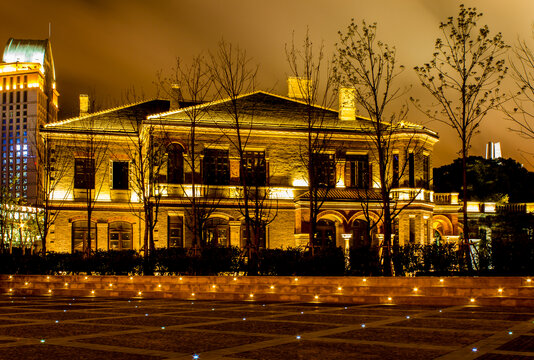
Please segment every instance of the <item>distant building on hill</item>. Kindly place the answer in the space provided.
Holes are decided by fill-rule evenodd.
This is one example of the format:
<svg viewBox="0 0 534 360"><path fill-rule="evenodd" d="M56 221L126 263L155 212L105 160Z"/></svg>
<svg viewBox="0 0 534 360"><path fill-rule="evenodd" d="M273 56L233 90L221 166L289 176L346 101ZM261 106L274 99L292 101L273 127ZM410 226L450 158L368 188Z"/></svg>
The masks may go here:
<svg viewBox="0 0 534 360"><path fill-rule="evenodd" d="M485 159L497 159L502 157L501 148L500 142L488 142L486 145Z"/></svg>

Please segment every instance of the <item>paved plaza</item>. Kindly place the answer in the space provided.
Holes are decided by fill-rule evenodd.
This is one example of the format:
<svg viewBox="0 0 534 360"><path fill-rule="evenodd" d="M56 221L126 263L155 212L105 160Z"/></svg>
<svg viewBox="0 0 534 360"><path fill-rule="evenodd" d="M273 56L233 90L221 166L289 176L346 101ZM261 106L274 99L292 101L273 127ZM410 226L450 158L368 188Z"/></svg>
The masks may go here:
<svg viewBox="0 0 534 360"><path fill-rule="evenodd" d="M447 307L396 305L330 305L326 304L195 301L86 298L30 297L1 296L0 301L0 359L203 359L322 359L534 359L534 308L479 307L475 305Z"/></svg>

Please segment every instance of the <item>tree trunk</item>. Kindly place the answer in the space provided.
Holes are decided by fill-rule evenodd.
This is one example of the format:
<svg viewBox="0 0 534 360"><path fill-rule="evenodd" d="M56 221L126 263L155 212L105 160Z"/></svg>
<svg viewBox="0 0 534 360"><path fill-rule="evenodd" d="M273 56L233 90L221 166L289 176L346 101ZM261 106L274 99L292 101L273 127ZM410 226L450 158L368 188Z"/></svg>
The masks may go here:
<svg viewBox="0 0 534 360"><path fill-rule="evenodd" d="M467 207L467 199L468 201L467 192L467 152L466 143L464 139L462 142L462 167L463 189L463 221L464 229L463 233L464 237L462 247L463 245L463 255L465 264L467 267L468 272L472 272L472 267L470 251L469 238L469 229Z"/></svg>

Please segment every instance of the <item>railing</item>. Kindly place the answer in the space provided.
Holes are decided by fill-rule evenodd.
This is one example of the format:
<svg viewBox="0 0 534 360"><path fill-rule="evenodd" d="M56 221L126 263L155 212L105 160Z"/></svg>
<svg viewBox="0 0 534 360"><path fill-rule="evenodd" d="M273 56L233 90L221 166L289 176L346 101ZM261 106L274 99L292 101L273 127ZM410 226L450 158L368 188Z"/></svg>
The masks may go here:
<svg viewBox="0 0 534 360"><path fill-rule="evenodd" d="M523 203L511 203L513 204L508 204L498 205L497 207L497 211L501 212L514 213L527 213L527 204Z"/></svg>
<svg viewBox="0 0 534 360"><path fill-rule="evenodd" d="M400 188L396 189L392 189L391 196L392 200L399 201L415 201L432 202L433 196L433 191L429 190L422 189L404 188Z"/></svg>

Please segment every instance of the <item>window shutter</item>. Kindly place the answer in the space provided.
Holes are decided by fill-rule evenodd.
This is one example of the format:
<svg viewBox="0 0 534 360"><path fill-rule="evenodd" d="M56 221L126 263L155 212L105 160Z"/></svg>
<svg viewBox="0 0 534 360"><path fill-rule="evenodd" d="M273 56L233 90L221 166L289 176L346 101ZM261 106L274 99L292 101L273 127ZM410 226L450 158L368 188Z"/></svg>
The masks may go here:
<svg viewBox="0 0 534 360"><path fill-rule="evenodd" d="M355 185L353 184L351 184L351 165L350 161L345 161L344 178L344 182L346 187L350 187Z"/></svg>
<svg viewBox="0 0 534 360"><path fill-rule="evenodd" d="M373 188L373 180L372 165L370 162L368 165L368 176L369 174L368 183L368 188L371 189Z"/></svg>
<svg viewBox="0 0 534 360"><path fill-rule="evenodd" d="M113 161L109 161L109 188L112 189L113 189Z"/></svg>

